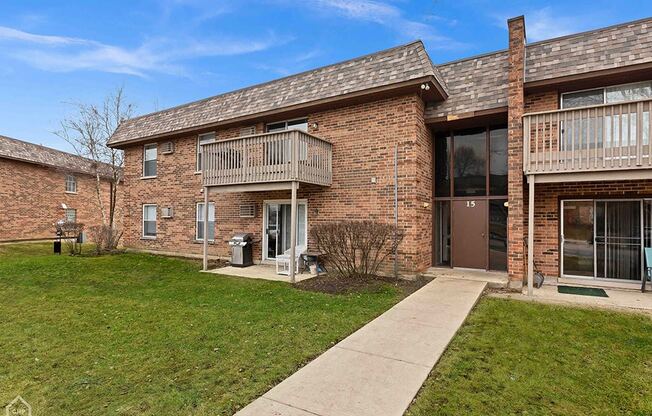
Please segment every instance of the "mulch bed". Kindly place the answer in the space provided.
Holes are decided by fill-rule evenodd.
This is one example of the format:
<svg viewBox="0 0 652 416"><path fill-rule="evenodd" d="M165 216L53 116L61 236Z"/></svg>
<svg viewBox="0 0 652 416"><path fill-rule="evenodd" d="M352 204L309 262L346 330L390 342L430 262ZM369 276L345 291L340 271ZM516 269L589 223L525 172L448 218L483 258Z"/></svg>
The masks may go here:
<svg viewBox="0 0 652 416"><path fill-rule="evenodd" d="M376 276L351 278L343 277L332 273L323 275L299 282L294 285L301 290L325 293L330 294L338 294L353 293L375 291L388 284L398 288L407 296L430 282L433 278L423 277L419 277L414 280L399 279L392 277Z"/></svg>

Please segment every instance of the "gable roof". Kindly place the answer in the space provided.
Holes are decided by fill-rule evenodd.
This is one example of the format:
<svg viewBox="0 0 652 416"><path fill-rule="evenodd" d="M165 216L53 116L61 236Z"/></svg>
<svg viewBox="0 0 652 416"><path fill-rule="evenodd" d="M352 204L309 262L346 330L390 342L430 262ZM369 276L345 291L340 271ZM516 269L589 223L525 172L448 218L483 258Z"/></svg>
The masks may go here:
<svg viewBox="0 0 652 416"><path fill-rule="evenodd" d="M5 158L35 164L56 168L68 172L95 175L95 170L96 162L90 159L32 143L0 135L0 158ZM110 165L104 163L100 163L100 174L105 177L111 177L111 169Z"/></svg>
<svg viewBox="0 0 652 416"><path fill-rule="evenodd" d="M110 140L108 145L114 145L216 124L246 116L254 115L268 111L317 101L432 76L446 94L446 86L443 78L431 61L421 41L416 41L411 43L261 84L230 92L158 112L127 120L121 124Z"/></svg>
<svg viewBox="0 0 652 416"><path fill-rule="evenodd" d="M540 81L567 76L652 62L652 17L620 24L604 28L528 44L526 50L526 63L525 82Z"/></svg>
<svg viewBox="0 0 652 416"><path fill-rule="evenodd" d="M437 68L445 80L449 93L448 99L442 102L432 102L427 105L425 112L425 119L443 117L449 114L462 114L474 111L503 107L507 105L508 51L500 51L455 61L437 66Z"/></svg>

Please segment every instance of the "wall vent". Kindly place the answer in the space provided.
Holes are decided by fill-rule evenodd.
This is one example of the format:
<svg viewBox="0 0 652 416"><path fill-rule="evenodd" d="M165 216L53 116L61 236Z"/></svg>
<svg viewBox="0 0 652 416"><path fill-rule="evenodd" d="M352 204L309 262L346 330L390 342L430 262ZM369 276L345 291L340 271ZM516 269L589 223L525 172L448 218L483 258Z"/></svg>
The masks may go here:
<svg viewBox="0 0 652 416"><path fill-rule="evenodd" d="M239 207L239 216L242 218L254 218L255 216L255 204L253 203L247 203L245 204L241 204Z"/></svg>
<svg viewBox="0 0 652 416"><path fill-rule="evenodd" d="M173 216L173 208L171 207L163 207L162 210L161 214L162 218L172 218Z"/></svg>
<svg viewBox="0 0 652 416"><path fill-rule="evenodd" d="M168 142L163 142L161 145L161 153L164 154L170 154L174 153L174 142L172 141L166 141Z"/></svg>
<svg viewBox="0 0 652 416"><path fill-rule="evenodd" d="M240 129L240 137L252 135L256 134L256 127L257 126L254 125L250 126L244 127Z"/></svg>

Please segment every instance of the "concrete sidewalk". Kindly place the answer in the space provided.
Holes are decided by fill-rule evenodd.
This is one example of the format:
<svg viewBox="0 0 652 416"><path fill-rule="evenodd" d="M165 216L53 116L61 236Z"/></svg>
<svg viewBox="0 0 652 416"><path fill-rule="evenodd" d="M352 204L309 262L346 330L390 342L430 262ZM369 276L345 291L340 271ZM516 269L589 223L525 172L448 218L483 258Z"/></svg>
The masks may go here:
<svg viewBox="0 0 652 416"><path fill-rule="evenodd" d="M339 343L256 400L236 414L242 416L398 416L403 414L451 340L483 292L487 282L440 278L430 283Z"/></svg>

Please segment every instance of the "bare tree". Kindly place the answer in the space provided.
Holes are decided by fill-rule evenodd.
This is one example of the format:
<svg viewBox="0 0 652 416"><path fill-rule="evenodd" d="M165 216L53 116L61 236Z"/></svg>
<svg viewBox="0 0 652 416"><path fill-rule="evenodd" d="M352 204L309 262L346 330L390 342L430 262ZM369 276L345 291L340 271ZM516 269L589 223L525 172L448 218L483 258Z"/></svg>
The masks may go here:
<svg viewBox="0 0 652 416"><path fill-rule="evenodd" d="M107 147L107 142L122 121L131 118L135 105L126 102L123 87L119 87L107 96L100 105L74 102L69 104L74 107L75 111L74 115L61 121L59 130L54 133L70 144L78 155L94 160L95 190L103 224L111 230L115 228L115 215L119 185L122 178L123 152L119 150ZM110 184L109 203L107 208L102 195L102 179L108 176Z"/></svg>

